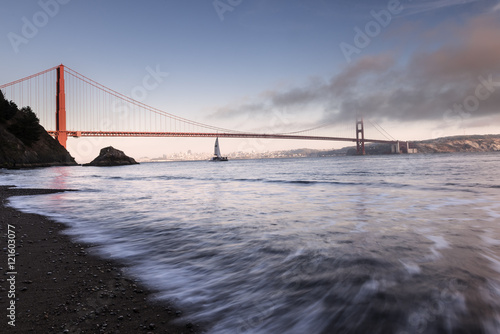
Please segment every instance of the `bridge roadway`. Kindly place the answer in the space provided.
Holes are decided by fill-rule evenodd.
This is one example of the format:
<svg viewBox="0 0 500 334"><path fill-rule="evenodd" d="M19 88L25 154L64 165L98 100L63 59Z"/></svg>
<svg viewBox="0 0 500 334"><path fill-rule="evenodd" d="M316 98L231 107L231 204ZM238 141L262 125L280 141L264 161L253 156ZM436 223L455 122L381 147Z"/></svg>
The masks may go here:
<svg viewBox="0 0 500 334"><path fill-rule="evenodd" d="M107 131L65 131L68 137L131 137L204 137L237 138L252 138L275 139L285 139L308 140L340 141L353 142L357 142L356 138L333 137L323 136L311 136L287 134L269 134L247 133L202 133L180 132L129 132ZM396 141L372 139L362 139L363 142L394 144ZM58 132L56 131L47 131L51 136L56 136Z"/></svg>

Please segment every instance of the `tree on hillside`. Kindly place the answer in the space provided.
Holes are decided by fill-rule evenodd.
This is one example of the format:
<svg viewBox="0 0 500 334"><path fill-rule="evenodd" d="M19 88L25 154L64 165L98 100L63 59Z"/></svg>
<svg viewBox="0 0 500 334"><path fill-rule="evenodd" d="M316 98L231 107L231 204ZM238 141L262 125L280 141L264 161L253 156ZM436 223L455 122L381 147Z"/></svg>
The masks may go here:
<svg viewBox="0 0 500 334"><path fill-rule="evenodd" d="M42 132L40 127L39 120L35 113L33 112L29 106L27 107L23 107L20 111L21 115L12 125L8 127L8 130L23 142L25 145L30 146L39 139Z"/></svg>
<svg viewBox="0 0 500 334"><path fill-rule="evenodd" d="M18 109L17 105L12 101L7 101L5 98L4 94L0 89L0 123L2 123L6 121L11 119L16 113Z"/></svg>

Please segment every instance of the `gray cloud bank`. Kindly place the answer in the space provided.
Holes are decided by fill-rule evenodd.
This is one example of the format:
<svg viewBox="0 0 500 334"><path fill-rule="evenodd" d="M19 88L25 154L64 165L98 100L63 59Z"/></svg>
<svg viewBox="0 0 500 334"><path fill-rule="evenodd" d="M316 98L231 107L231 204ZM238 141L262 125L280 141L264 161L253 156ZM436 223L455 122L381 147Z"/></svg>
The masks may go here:
<svg viewBox="0 0 500 334"><path fill-rule="evenodd" d="M317 124L353 120L357 113L371 120L390 120L401 121L436 120L455 117L474 118L500 114L500 22L497 16L489 14L476 17L461 26L448 24L421 35L414 45L422 45L421 49L408 56L397 57L392 53L364 56L346 67L339 73L327 80L319 78L312 79L308 84L283 90L271 90L263 92L249 102L230 105L220 108L212 114L210 118L249 117L269 114L276 110L284 110L288 113L300 113L306 108L322 111L322 118Z"/></svg>

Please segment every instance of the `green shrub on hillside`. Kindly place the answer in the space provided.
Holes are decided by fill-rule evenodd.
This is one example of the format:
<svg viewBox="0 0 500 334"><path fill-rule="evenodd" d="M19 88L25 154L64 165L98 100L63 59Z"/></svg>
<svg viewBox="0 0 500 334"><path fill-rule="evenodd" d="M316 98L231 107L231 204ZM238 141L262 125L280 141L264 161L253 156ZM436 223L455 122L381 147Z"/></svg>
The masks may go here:
<svg viewBox="0 0 500 334"><path fill-rule="evenodd" d="M9 120L15 115L18 110L17 106L14 102L6 100L2 91L0 89L0 122L3 123L8 120Z"/></svg>
<svg viewBox="0 0 500 334"><path fill-rule="evenodd" d="M39 119L29 106L19 110L16 104L12 101L7 101L2 91L0 89L0 123L4 123L7 121L12 120L11 124L8 126L7 130L21 140L25 145L30 146L39 139L42 132L41 128L39 124ZM13 119L16 113L20 113L20 115Z"/></svg>
<svg viewBox="0 0 500 334"><path fill-rule="evenodd" d="M41 129L39 123L39 119L31 109L30 107L24 107L20 110L22 114L13 124L8 127L8 130L24 143L25 145L30 146L40 138L41 133Z"/></svg>

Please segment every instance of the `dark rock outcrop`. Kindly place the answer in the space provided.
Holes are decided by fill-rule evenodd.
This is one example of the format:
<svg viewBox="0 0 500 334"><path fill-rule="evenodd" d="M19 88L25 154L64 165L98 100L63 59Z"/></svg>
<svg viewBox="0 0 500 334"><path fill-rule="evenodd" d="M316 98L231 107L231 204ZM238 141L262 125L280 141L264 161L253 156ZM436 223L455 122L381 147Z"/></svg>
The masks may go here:
<svg viewBox="0 0 500 334"><path fill-rule="evenodd" d="M84 164L84 166L114 166L127 165L138 164L134 159L125 155L123 151L118 150L110 146L105 148L101 149L99 156L97 157L91 162L87 164Z"/></svg>
<svg viewBox="0 0 500 334"><path fill-rule="evenodd" d="M48 134L45 130L39 123L38 119L29 107L18 109L16 105L12 102L5 100L3 94L0 94L0 168L26 168L56 166L66 166L77 165L74 159L60 143Z"/></svg>

